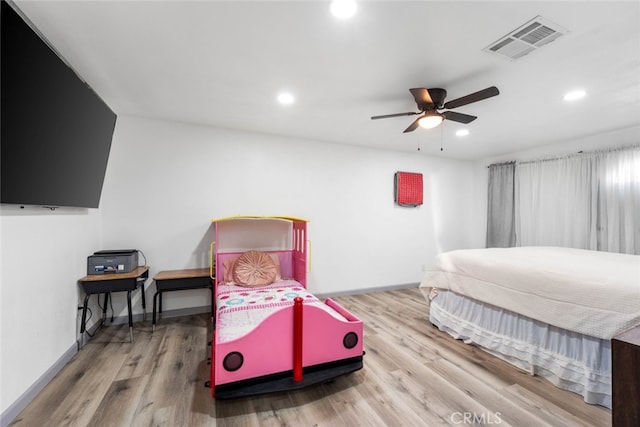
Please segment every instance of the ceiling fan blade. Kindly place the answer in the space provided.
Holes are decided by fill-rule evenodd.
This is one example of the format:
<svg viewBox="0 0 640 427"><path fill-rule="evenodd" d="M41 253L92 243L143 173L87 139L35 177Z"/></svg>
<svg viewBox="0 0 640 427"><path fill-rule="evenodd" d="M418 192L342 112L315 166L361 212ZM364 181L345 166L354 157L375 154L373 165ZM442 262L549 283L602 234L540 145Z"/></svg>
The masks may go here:
<svg viewBox="0 0 640 427"><path fill-rule="evenodd" d="M403 133L411 132L415 130L419 125L419 121L422 116L418 118L410 125L410 126L403 131Z"/></svg>
<svg viewBox="0 0 640 427"><path fill-rule="evenodd" d="M413 88L409 89L413 96L416 103L422 112L423 111L429 109L429 107L433 108L433 101L430 95L428 90L424 88Z"/></svg>
<svg viewBox="0 0 640 427"><path fill-rule="evenodd" d="M451 109L486 99L495 96L499 94L499 90L494 86L487 88L460 98L455 99L444 104L444 108Z"/></svg>
<svg viewBox="0 0 640 427"><path fill-rule="evenodd" d="M446 111L448 112L443 112L442 114L446 120L449 120L466 124L471 122L477 118L476 116L469 115L461 113L450 111Z"/></svg>
<svg viewBox="0 0 640 427"><path fill-rule="evenodd" d="M421 113L418 112L408 112L404 113L399 113L384 115L372 116L371 118L372 120L388 118L394 117L405 116L416 115Z"/></svg>

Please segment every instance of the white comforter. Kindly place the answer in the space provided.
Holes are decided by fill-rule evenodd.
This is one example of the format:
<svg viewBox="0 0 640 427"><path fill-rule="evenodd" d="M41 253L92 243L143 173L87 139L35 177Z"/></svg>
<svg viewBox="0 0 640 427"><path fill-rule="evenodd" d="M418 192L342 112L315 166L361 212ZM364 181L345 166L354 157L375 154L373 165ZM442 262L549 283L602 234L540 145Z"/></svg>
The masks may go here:
<svg viewBox="0 0 640 427"><path fill-rule="evenodd" d="M558 327L608 340L617 333L640 324L640 256L556 247L517 247L513 248L501 248L458 250L439 254L435 270L427 272L420 286L429 298L434 298L438 288L445 289L485 302Z"/></svg>

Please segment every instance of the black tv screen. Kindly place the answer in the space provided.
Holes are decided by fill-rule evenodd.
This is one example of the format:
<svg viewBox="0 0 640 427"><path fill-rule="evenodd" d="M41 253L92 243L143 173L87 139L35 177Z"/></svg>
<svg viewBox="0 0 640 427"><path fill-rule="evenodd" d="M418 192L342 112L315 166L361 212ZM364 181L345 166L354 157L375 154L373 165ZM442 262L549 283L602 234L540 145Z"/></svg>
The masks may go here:
<svg viewBox="0 0 640 427"><path fill-rule="evenodd" d="M0 202L9 204L98 208L116 119L115 114L38 35L6 1L1 2L1 85L0 99L1 129Z"/></svg>

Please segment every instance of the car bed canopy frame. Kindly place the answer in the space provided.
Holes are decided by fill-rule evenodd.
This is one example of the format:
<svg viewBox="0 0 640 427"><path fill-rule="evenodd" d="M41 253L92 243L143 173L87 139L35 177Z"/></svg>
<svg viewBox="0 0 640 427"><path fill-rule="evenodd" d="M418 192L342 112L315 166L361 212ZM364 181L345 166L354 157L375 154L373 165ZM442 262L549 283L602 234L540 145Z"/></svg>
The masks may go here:
<svg viewBox="0 0 640 427"><path fill-rule="evenodd" d="M310 243L307 239L307 226L308 220L289 216L268 216L241 215L213 219L215 238L210 247L210 276L215 279L216 266L222 266L223 259L233 254L239 254L251 250L257 250L280 254L282 272L290 272L292 278L300 283L306 288L307 274L310 269ZM215 282L220 282L224 278L220 277Z"/></svg>

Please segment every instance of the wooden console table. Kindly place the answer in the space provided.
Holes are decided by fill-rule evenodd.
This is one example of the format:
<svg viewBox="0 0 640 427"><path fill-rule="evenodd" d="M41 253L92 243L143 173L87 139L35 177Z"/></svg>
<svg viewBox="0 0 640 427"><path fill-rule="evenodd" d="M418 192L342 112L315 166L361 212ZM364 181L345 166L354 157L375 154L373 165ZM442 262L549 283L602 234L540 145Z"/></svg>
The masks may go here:
<svg viewBox="0 0 640 427"><path fill-rule="evenodd" d="M640 326L638 326L613 337L611 341L612 359L612 427L635 427L640 426Z"/></svg>
<svg viewBox="0 0 640 427"><path fill-rule="evenodd" d="M192 269L172 270L162 271L155 276L154 279L156 286L156 293L154 294L153 307L152 330L155 330L156 320L156 307L158 301L159 313L162 313L162 292L187 290L207 288L211 290L211 312L213 317L214 303L213 286L209 268L199 268L197 269Z"/></svg>
<svg viewBox="0 0 640 427"><path fill-rule="evenodd" d="M149 275L149 266L140 266L130 272L124 273L108 273L92 275L88 275L78 280L84 289L85 295L82 313L81 329L80 331L82 341L86 327L86 314L89 297L94 294L105 294L105 300L103 310L103 323L106 317L107 305L110 293L127 291L128 322L129 320L130 339L133 343L133 328L131 304L131 292L140 286L142 290L142 307L144 313L145 307L145 299L144 284Z"/></svg>

